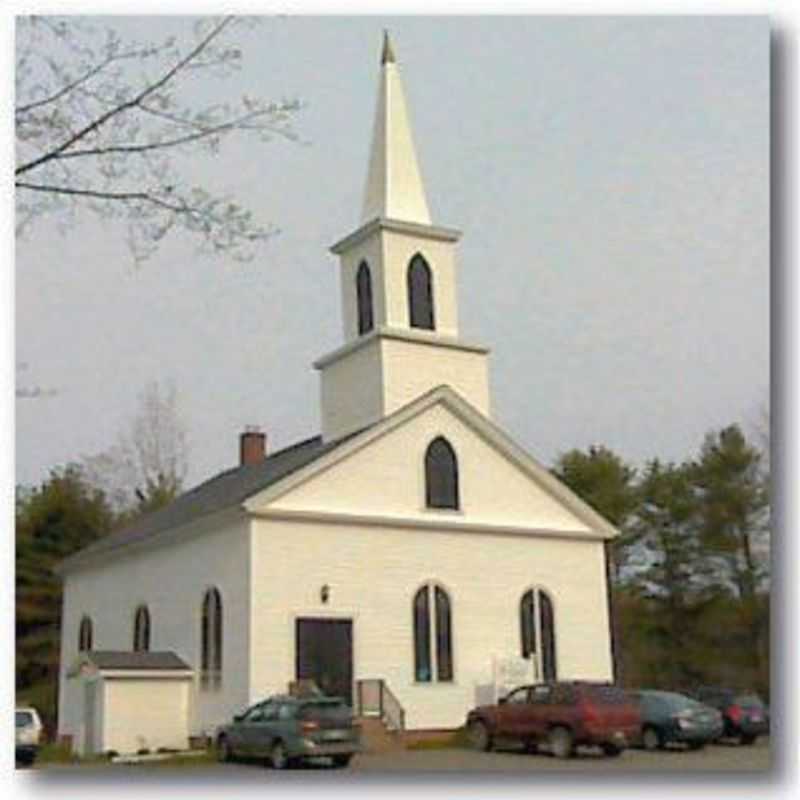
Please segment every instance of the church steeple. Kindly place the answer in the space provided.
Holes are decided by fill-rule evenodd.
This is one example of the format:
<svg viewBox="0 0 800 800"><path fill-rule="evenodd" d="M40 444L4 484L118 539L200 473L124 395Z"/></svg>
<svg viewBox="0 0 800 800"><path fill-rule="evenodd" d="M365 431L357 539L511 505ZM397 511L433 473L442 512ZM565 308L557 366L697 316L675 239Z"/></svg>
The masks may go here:
<svg viewBox="0 0 800 800"><path fill-rule="evenodd" d="M371 424L437 386L447 384L482 413L489 415L490 404L486 348L462 341L458 329L456 244L460 237L459 231L432 224L416 155L404 94L392 45L386 32L383 41L377 104L362 216L359 227L330 248L340 259L344 345L314 362L321 375L321 418L323 439L328 442Z"/></svg>
<svg viewBox="0 0 800 800"><path fill-rule="evenodd" d="M388 32L384 32L378 95L373 131L372 144L361 222L367 222L380 217L421 224L430 224L431 220L415 149L402 83Z"/></svg>
<svg viewBox="0 0 800 800"><path fill-rule="evenodd" d="M382 52L381 63L382 65L395 62L395 57L389 36L388 31L384 29L384 35Z"/></svg>

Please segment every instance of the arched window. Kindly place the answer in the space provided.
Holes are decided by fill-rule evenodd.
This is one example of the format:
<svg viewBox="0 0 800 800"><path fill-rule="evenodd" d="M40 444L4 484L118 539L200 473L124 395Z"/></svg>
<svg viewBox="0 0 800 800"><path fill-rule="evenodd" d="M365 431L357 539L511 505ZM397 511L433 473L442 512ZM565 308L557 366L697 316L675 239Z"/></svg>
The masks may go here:
<svg viewBox="0 0 800 800"><path fill-rule="evenodd" d="M432 277L430 267L421 255L417 254L411 259L408 269L407 277L409 310L409 323L411 327L431 330L435 329Z"/></svg>
<svg viewBox="0 0 800 800"><path fill-rule="evenodd" d="M358 331L360 336L372 330L374 324L373 315L371 276L370 270L368 264L363 260L358 268L356 280L357 297Z"/></svg>
<svg viewBox="0 0 800 800"><path fill-rule="evenodd" d="M215 587L207 591L204 596L202 606L201 639L201 687L218 689L221 685L222 665L222 605L220 593Z"/></svg>
<svg viewBox="0 0 800 800"><path fill-rule="evenodd" d="M79 644L78 648L80 652L90 651L92 649L93 639L93 628L91 619L87 616L85 616L80 620L79 633Z"/></svg>
<svg viewBox="0 0 800 800"><path fill-rule="evenodd" d="M416 592L413 603L414 649L414 673L416 682L429 682L433 680L444 682L453 681L451 609L448 593L438 585L426 584Z"/></svg>
<svg viewBox="0 0 800 800"><path fill-rule="evenodd" d="M149 651L150 647L150 616L149 611L146 606L142 605L137 608L135 613L134 624L133 651Z"/></svg>
<svg viewBox="0 0 800 800"><path fill-rule="evenodd" d="M527 591L523 594L520 604L521 653L523 658L530 658L535 662L536 678L545 681L554 681L557 677L557 671L555 641L555 625L552 601L545 590L537 589Z"/></svg>
<svg viewBox="0 0 800 800"><path fill-rule="evenodd" d="M425 463L426 504L428 508L455 509L460 508L459 493L458 466L456 455L452 447L444 437L438 437L431 442L426 451Z"/></svg>

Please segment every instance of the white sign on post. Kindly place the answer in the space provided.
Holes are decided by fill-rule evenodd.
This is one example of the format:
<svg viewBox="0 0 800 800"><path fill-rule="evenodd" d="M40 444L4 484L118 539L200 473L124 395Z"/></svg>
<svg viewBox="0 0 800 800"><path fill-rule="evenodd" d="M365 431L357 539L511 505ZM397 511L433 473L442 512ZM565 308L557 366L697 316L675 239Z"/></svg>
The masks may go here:
<svg viewBox="0 0 800 800"><path fill-rule="evenodd" d="M510 691L518 686L530 683L534 680L532 662L519 656L505 657L494 656L493 661L493 672L494 698L495 702Z"/></svg>

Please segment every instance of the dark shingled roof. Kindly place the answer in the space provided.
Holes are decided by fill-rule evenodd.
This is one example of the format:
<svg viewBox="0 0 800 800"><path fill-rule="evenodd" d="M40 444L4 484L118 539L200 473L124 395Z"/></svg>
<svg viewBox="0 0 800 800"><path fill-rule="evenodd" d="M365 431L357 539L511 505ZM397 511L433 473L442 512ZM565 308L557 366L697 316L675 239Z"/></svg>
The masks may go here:
<svg viewBox="0 0 800 800"><path fill-rule="evenodd" d="M137 520L133 523L100 539L62 561L59 566L63 569L81 561L86 557L108 552L121 546L148 540L163 532L187 523L202 516L241 504L248 498L315 460L354 436L357 432L334 441L323 444L321 436L317 436L280 450L257 464L240 466L221 473L181 495L168 505Z"/></svg>
<svg viewBox="0 0 800 800"><path fill-rule="evenodd" d="M189 670L192 668L172 651L147 652L143 651L120 651L99 650L82 653L82 657L99 669L114 670Z"/></svg>

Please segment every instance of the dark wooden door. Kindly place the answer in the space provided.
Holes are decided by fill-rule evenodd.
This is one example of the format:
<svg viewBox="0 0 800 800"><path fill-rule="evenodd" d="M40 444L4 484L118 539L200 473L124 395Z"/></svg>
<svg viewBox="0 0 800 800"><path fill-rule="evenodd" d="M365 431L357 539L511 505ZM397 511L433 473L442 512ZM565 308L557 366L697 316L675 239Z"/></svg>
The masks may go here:
<svg viewBox="0 0 800 800"><path fill-rule="evenodd" d="M343 697L352 706L352 679L353 675L352 652L352 622L348 620L339 620L312 618L296 619L296 679L312 679L326 695Z"/></svg>

